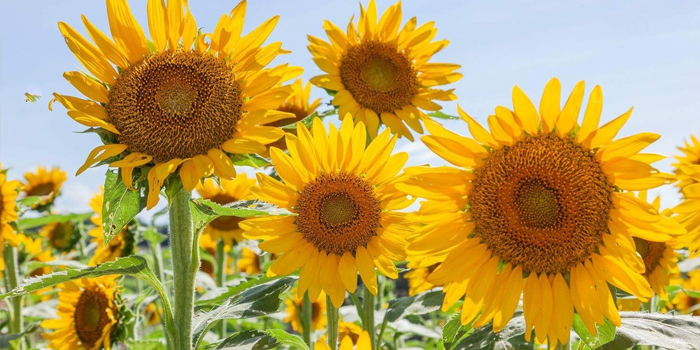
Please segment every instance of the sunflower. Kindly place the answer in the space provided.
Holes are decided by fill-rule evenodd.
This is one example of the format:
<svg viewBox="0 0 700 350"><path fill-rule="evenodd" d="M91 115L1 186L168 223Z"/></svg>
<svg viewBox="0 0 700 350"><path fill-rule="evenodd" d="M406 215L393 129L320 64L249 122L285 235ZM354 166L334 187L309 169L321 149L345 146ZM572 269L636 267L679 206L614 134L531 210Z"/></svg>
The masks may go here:
<svg viewBox="0 0 700 350"><path fill-rule="evenodd" d="M270 123L270 125L277 126L283 126L298 122L313 114L319 106L321 100L319 97L310 103L311 83L303 84L301 79L298 79L291 84L292 92L289 96L277 109L284 112L294 114L294 118L290 118L277 121Z"/></svg>
<svg viewBox="0 0 700 350"><path fill-rule="evenodd" d="M203 235L200 237L199 244L200 248L204 250L210 256L212 260L205 258L201 255L200 266L200 270L205 273L212 277L215 277L215 268L213 262L217 257L216 255L217 241L212 240L211 236L207 235ZM228 253L230 250L230 246L225 246L224 251L226 258L225 266L226 274L231 274L231 258Z"/></svg>
<svg viewBox="0 0 700 350"><path fill-rule="evenodd" d="M256 183L255 179L249 179L245 173L237 174L232 180L222 179L219 184L213 179L205 179L202 183L197 186L197 191L203 199L206 199L218 204L224 205L243 200L249 200L254 198L250 190ZM203 234L209 236L214 243L223 238L225 244L229 247L243 240L242 231L238 225L242 218L231 216L224 216L215 219L204 229Z"/></svg>
<svg viewBox="0 0 700 350"><path fill-rule="evenodd" d="M297 293L292 293L293 295L285 300L286 310L287 315L283 321L290 324L295 332L302 332L301 319L301 310L303 301L303 297L296 296ZM312 314L311 327L312 331L322 329L326 327L326 301L325 294L321 293L317 299L311 303L312 307Z"/></svg>
<svg viewBox="0 0 700 350"><path fill-rule="evenodd" d="M56 222L45 225L38 234L45 239L51 247L60 252L68 252L72 250L78 242L80 238L80 233L76 223L70 221L66 222Z"/></svg>
<svg viewBox="0 0 700 350"><path fill-rule="evenodd" d="M26 181L23 188L23 191L26 196L37 196L42 197L40 201L32 206L34 208L41 208L52 204L55 199L60 193L61 186L67 179L67 174L59 168L50 169L40 166L39 166L35 172L28 172L24 175Z"/></svg>
<svg viewBox="0 0 700 350"><path fill-rule="evenodd" d="M241 251L241 257L236 263L239 272L246 273L247 275L251 275L258 274L262 273L260 261L260 257L251 249L243 247Z"/></svg>
<svg viewBox="0 0 700 350"><path fill-rule="evenodd" d="M152 326L160 323L160 313L163 311L157 307L155 303L150 303L144 310L144 315L147 321L147 324Z"/></svg>
<svg viewBox="0 0 700 350"><path fill-rule="evenodd" d="M104 196L104 191L102 187L99 192L94 195L90 202L90 206L96 215L91 218L91 222L96 226L88 232L91 243L96 243L96 249L93 256L90 260L89 265L93 266L107 262L113 261L117 258L131 255L135 249L135 239L137 224L133 221L126 225L120 232L116 234L106 246L102 227L102 211Z"/></svg>
<svg viewBox="0 0 700 350"><path fill-rule="evenodd" d="M59 293L59 304L57 308L59 318L46 320L41 323L41 327L55 330L51 333L41 335L50 342L48 347L52 349L68 349L85 350L110 349L113 340L112 335L115 331L118 319L118 309L115 304L116 282L117 276L106 276L97 278L70 281L63 284Z"/></svg>
<svg viewBox="0 0 700 350"><path fill-rule="evenodd" d="M386 10L377 23L377 11L375 1L371 0L366 10L361 4L361 12L357 27L351 19L346 32L329 21L325 21L323 26L331 43L316 37L308 36L310 44L307 49L312 53L314 62L326 73L310 79L313 84L335 93L332 104L338 107L338 116L343 119L349 112L356 121L365 123L372 138L376 137L380 121L394 133L412 140L413 136L406 125L419 134L424 133L420 121L429 118L423 111L438 111L442 107L433 101L448 101L457 99L452 89L444 90L435 87L459 81L463 74L454 72L461 66L454 64L428 62L432 56L448 45L448 40L432 41L437 32L432 21L417 27L416 17L411 18L401 29L402 13L400 1Z"/></svg>
<svg viewBox="0 0 700 350"><path fill-rule="evenodd" d="M338 334L339 340L349 336L353 343L354 344L358 344L359 339L362 335L363 331L361 327L351 322L343 322L341 318L338 324Z"/></svg>
<svg viewBox="0 0 700 350"><path fill-rule="evenodd" d="M409 296L413 296L420 293L427 291L435 287L436 286L427 281L427 277L436 269L439 264L434 264L424 268L414 266L420 266L420 264L411 262L406 266L412 269L404 274L404 278L408 281L409 291L408 290Z"/></svg>
<svg viewBox="0 0 700 350"><path fill-rule="evenodd" d="M681 156L675 156L678 162L673 164L677 176L679 181L676 185L680 188L684 197L684 201L671 210L678 214L677 220L686 227L689 233L679 244L688 248L692 258L693 257L700 255L700 143L694 135L691 135L691 142L686 142L684 147L679 148L684 154Z"/></svg>
<svg viewBox="0 0 700 350"><path fill-rule="evenodd" d="M474 328L493 320L494 331L501 331L512 316L522 295L527 340L534 328L538 343L568 343L575 309L591 333L596 334L595 324L603 324L606 318L619 327L621 321L608 283L646 301L654 294L643 274L644 263L636 252L634 237L653 242L665 242L686 232L682 226L659 213L655 207L629 192L650 189L674 181L673 175L660 173L650 164L664 157L639 152L658 138L658 134L642 133L612 141L630 116L631 110L598 128L602 105L602 92L599 86L594 87L580 127L577 123L584 92L584 82L577 84L564 107L560 108L560 82L553 78L546 86L538 111L528 97L516 86L513 91L514 111L499 106L488 119L490 133L459 108L459 112L474 138L457 135L432 121L424 121L431 136L423 136L422 141L438 155L458 167L415 167L404 170L412 178L396 186L407 193L427 199L431 210L421 222L430 222L409 238L408 255L427 263L440 259L442 264L426 279L432 284L445 284L445 310L465 295L461 323L473 322Z"/></svg>
<svg viewBox="0 0 700 350"><path fill-rule="evenodd" d="M696 297L700 292L700 270L696 270L688 273L688 278L681 281L680 285L686 290L695 292L695 296L691 296L686 292L679 292L674 298L672 302L675 308L685 314L691 313L695 316L700 316L700 297Z"/></svg>
<svg viewBox="0 0 700 350"><path fill-rule="evenodd" d="M2 168L2 163L0 163L0 247L4 246L4 241L7 241L9 245L16 246L20 243L14 229L10 224L18 219L18 215L15 202L22 187L21 182L15 180L7 181L6 177L6 173ZM0 260L3 264L2 266L4 269L4 261Z"/></svg>
<svg viewBox="0 0 700 350"><path fill-rule="evenodd" d="M264 69L278 54L289 53L277 42L261 47L276 25L280 16L272 17L247 35L241 36L247 5L245 1L240 2L229 15L223 15L212 33L202 34L185 1L150 1L148 7L149 41L131 12L126 0L107 0L107 12L113 41L83 16L83 22L94 44L66 23L60 22L59 28L69 48L92 76L75 71L63 75L86 99L54 93L55 99L67 109L69 117L97 132L105 144L94 149L77 173L81 173L92 165L105 163L121 169L122 180L128 188L133 188L133 171L138 168L148 180L147 208L151 208L158 202L160 189L168 176L178 170L185 190L192 191L201 178L213 175L226 179L234 179L235 171L229 155L265 152L264 145L275 141L285 134L281 129L263 125L292 116L288 113L273 110L292 92L291 87L279 84L300 74L302 69L284 64L268 69ZM204 41L208 35L210 43Z"/></svg>
<svg viewBox="0 0 700 350"><path fill-rule="evenodd" d="M406 208L412 203L405 194L396 191L395 187L404 177L396 175L408 159L406 152L390 155L398 138L385 131L366 146L367 137L364 122L353 126L352 116L344 119L339 131L331 124L328 134L320 119L314 119L312 132L302 124L297 124L297 136L286 134L286 140L291 156L276 148L271 148L271 158L281 182L265 174L257 174L259 186L252 189L253 193L261 200L275 204L292 212L294 216L271 216L246 219L239 225L245 230L244 238L265 240L258 245L263 250L280 255L271 265L268 274L287 275L301 268L297 293L300 298L308 289L311 300L316 300L322 289L329 296L336 308L343 304L346 289L351 293L356 290L358 270L365 285L372 294L378 293L375 266L382 274L394 279L399 275L393 262L405 259L405 234L413 229L412 223L405 218L406 214L394 211Z"/></svg>
<svg viewBox="0 0 700 350"><path fill-rule="evenodd" d="M362 332L355 342L349 335L343 336L339 334L340 344L336 348L339 350L351 350L355 349L360 350L367 350L371 349L371 342L369 334L367 331L362 331ZM331 348L326 342L325 337L316 341L314 349L319 350L330 350Z"/></svg>

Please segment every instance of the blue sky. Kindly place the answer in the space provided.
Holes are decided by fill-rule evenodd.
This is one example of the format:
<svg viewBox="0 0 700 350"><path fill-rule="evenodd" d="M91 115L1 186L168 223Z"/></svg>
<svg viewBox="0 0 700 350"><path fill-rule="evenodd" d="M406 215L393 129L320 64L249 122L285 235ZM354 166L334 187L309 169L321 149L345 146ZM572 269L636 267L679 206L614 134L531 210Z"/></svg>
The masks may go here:
<svg viewBox="0 0 700 350"><path fill-rule="evenodd" d="M564 100L577 81L586 80L587 93L597 84L602 86L604 94L603 121L610 120L634 105L634 114L619 136L645 131L659 132L663 137L649 150L669 155L677 154L676 147L690 134L700 132L700 2L688 0L668 2L648 1L497 1L411 1L403 3L404 21L413 16L418 16L418 24L434 20L439 30L436 39L448 38L452 43L434 58L433 62L448 62L462 65L463 79L454 85L461 107L482 122L499 105L512 107L510 96L513 85L518 85L538 104L544 84L555 75L562 81ZM73 175L92 148L100 143L95 135L73 133L85 129L70 119L60 105L51 113L46 106L52 92L77 94L62 77L62 72L81 68L62 40L57 27L57 21L64 21L83 31L79 14L85 14L94 24L109 33L104 1L88 0L41 1L25 0L0 2L0 161L11 168L10 177L17 178L37 165L58 165L69 172L69 179L57 207L63 211L87 211L89 199L103 181L104 167L88 170L77 178ZM279 14L281 18L269 41L281 41L292 53L277 60L305 67L305 80L319 73L306 49L306 34L323 37L322 20L328 19L344 28L351 15L359 15L359 2L330 0L318 1L250 0L244 32L250 31L267 18ZM236 1L191 1L191 9L199 26L211 32L221 14L230 12ZM411 164L445 164L421 144L401 141L396 149L409 152ZM130 0L132 11L146 29L146 0ZM670 205L678 201L675 189L663 189L663 204ZM24 103L24 91L44 95L38 104ZM460 121L446 123L453 130L466 135L466 126ZM456 103L445 103L443 112L456 115ZM394 2L378 1L380 12ZM662 170L670 171L670 160L661 164ZM316 90L314 94L327 100L323 92Z"/></svg>

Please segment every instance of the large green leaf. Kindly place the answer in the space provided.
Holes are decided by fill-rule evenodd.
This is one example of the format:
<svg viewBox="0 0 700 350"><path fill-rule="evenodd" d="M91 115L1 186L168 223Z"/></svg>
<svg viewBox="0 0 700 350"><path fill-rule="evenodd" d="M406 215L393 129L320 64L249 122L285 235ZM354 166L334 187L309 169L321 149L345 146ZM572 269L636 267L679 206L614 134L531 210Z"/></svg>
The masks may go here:
<svg viewBox="0 0 700 350"><path fill-rule="evenodd" d="M582 341L588 348L595 349L600 347L614 340L615 336L616 328L609 320L605 319L605 324L601 325L595 324L597 332L595 336L589 332L583 321L578 314L575 314L573 322L573 330L578 334Z"/></svg>
<svg viewBox="0 0 700 350"><path fill-rule="evenodd" d="M452 349L452 346L468 336L472 330L471 324L463 325L461 323L461 314L455 314L445 325L443 328L443 341L445 349L449 350Z"/></svg>
<svg viewBox="0 0 700 350"><path fill-rule="evenodd" d="M280 277L259 277L261 278L252 279L242 282L234 286L229 286L227 291L220 294L214 297L207 299L201 299L195 301L195 307L200 308L209 308L218 306L225 302L229 299L239 294L249 288L265 283L278 279Z"/></svg>
<svg viewBox="0 0 700 350"><path fill-rule="evenodd" d="M272 165L269 160L260 156L256 154L237 154L230 157L233 164L239 166L249 166L257 169L268 166Z"/></svg>
<svg viewBox="0 0 700 350"><path fill-rule="evenodd" d="M478 349L491 350L529 350L533 348L533 344L525 341L524 335L525 329L525 322L521 311L516 311L516 313L503 330L497 333L493 332L493 327L491 323L476 329L468 336L464 338L452 347L451 350L474 350Z"/></svg>
<svg viewBox="0 0 700 350"><path fill-rule="evenodd" d="M266 330L265 332L277 340L280 344L288 346L292 349L305 350L309 350L308 346L305 343L299 336L291 334L284 330L276 329Z"/></svg>
<svg viewBox="0 0 700 350"><path fill-rule="evenodd" d="M48 224L55 223L62 223L72 221L81 222L91 217L94 213L80 213L78 214L73 214L49 215L38 217L30 218L26 218L20 219L17 223L18 228L23 231L26 230L44 226Z"/></svg>
<svg viewBox="0 0 700 350"><path fill-rule="evenodd" d="M274 337L262 331L254 330L247 330L233 334L216 345L215 350L261 350L277 348L278 344Z"/></svg>
<svg viewBox="0 0 700 350"><path fill-rule="evenodd" d="M429 116L435 118L443 119L448 120L457 120L461 119L459 117L446 114L440 111L436 111L434 112L428 113Z"/></svg>
<svg viewBox="0 0 700 350"><path fill-rule="evenodd" d="M202 230L208 223L220 216L234 216L244 218L254 216L279 215L290 215L289 211L277 207L272 204L255 200L240 201L225 205L220 205L209 200L199 199L194 199L191 203L194 227L198 231Z"/></svg>
<svg viewBox="0 0 700 350"><path fill-rule="evenodd" d="M394 322L408 315L420 315L432 312L437 310L441 307L444 297L444 293L440 290L435 291L430 291L409 297L402 297L390 301L386 313L387 322Z"/></svg>
<svg viewBox="0 0 700 350"><path fill-rule="evenodd" d="M196 348L200 341L210 328L214 326L218 321L226 319L238 319L256 317L279 312L283 304L280 296L287 291L296 280L296 277L283 277L248 288L221 303L221 305L209 311L200 313L195 318L193 322L193 342Z"/></svg>
<svg viewBox="0 0 700 350"><path fill-rule="evenodd" d="M639 312L619 312L623 323L617 329L614 340L601 347L606 350L618 350L627 349L637 346L656 346L668 349L681 350L695 350L700 349L700 317L696 317L676 315Z"/></svg>
<svg viewBox="0 0 700 350"><path fill-rule="evenodd" d="M117 234L142 210L146 207L146 196L142 196L139 190L131 190L127 189L117 172L112 170L107 170L104 188L104 197L102 211L102 223L104 239L104 245L107 246L113 237Z"/></svg>

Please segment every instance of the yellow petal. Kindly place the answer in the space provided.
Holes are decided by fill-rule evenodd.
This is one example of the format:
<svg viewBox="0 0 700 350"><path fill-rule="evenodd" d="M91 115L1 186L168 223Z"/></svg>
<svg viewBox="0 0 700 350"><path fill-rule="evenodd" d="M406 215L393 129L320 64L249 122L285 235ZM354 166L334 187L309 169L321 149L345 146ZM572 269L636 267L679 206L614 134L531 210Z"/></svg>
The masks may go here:
<svg viewBox="0 0 700 350"><path fill-rule="evenodd" d="M166 6L164 0L148 0L147 9L148 23L150 35L154 43L156 51L161 52L165 50L167 43L167 36L168 30L166 14Z"/></svg>
<svg viewBox="0 0 700 350"><path fill-rule="evenodd" d="M576 126L585 89L585 85L583 81L579 81L575 86L566 103L557 121L557 128L559 136L566 136Z"/></svg>
<svg viewBox="0 0 700 350"><path fill-rule="evenodd" d="M599 85L596 85L592 91L590 96L581 126L576 137L577 142L581 142L587 138L593 132L597 129L602 111L603 103L603 99L602 90Z"/></svg>
<svg viewBox="0 0 700 350"><path fill-rule="evenodd" d="M70 82L77 90L87 97L95 101L107 104L109 101L109 93L103 85L87 77L83 73L72 71L74 72L66 72L63 74L64 78Z"/></svg>
<svg viewBox="0 0 700 350"><path fill-rule="evenodd" d="M513 87L512 97L514 109L516 117L520 122L526 132L531 135L537 135L540 121L539 116L535 107L531 101L523 91L517 86Z"/></svg>
<svg viewBox="0 0 700 350"><path fill-rule="evenodd" d="M540 114L542 117L542 122L543 132L547 133L553 130L560 112L561 84L557 78L552 78L545 87L540 104Z"/></svg>
<svg viewBox="0 0 700 350"><path fill-rule="evenodd" d="M79 169L76 174L78 175L94 164L101 161L117 155L121 153L127 149L128 145L118 144L111 144L99 146L92 150L88 156L85 162Z"/></svg>

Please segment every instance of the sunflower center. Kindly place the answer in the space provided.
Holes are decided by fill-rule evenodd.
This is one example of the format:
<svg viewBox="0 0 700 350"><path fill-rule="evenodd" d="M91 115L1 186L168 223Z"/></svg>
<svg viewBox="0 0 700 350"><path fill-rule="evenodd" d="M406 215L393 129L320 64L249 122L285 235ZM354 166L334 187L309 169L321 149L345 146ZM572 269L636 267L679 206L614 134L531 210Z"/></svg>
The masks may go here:
<svg viewBox="0 0 700 350"><path fill-rule="evenodd" d="M379 227L379 217L380 211L379 202L375 197L373 187L356 175L345 173L332 173L322 175L305 186L301 192L295 208L298 214L296 218L297 227L307 241L312 243L319 251L324 251L341 256L346 252L354 253L359 246L366 246L372 237L376 235L375 229Z"/></svg>
<svg viewBox="0 0 700 350"><path fill-rule="evenodd" d="M102 290L95 288L91 289L87 289L81 293L75 309L74 318L76 332L81 342L90 347L100 340L104 328L109 322L109 317L107 313L108 305L108 297Z"/></svg>
<svg viewBox="0 0 700 350"><path fill-rule="evenodd" d="M205 153L212 148L218 148L235 133L237 123L241 116L243 100L241 90L230 67L225 61L204 53L185 51L167 51L150 55L125 71L110 90L110 101L106 107L109 121L122 133L117 136L120 142L129 146L129 151L152 155L156 163L167 161L176 158L188 158Z"/></svg>
<svg viewBox="0 0 700 350"><path fill-rule="evenodd" d="M645 266L645 274L651 274L653 271L660 263L663 258L664 253L666 249L666 244L662 242L652 242L637 238L638 237L633 237L635 244L636 250L642 258L644 262Z"/></svg>
<svg viewBox="0 0 700 350"><path fill-rule="evenodd" d="M396 46L388 43L373 41L368 41L351 47L343 58L339 68L341 80L344 86L361 106L372 110L378 114L385 112L393 112L401 109L405 106L411 104L412 99L416 96L420 87L416 72L409 58L403 52L399 52Z"/></svg>
<svg viewBox="0 0 700 350"><path fill-rule="evenodd" d="M75 242L75 228L71 222L57 223L50 231L49 240L53 247L59 250L66 250L72 247Z"/></svg>
<svg viewBox="0 0 700 350"><path fill-rule="evenodd" d="M614 189L591 152L568 139L550 134L530 137L516 143L512 146L493 151L475 171L474 187L469 202L475 225L475 232L501 260L523 267L525 271L541 273L565 272L591 255L606 232L612 206L611 196Z"/></svg>
<svg viewBox="0 0 700 350"><path fill-rule="evenodd" d="M33 187L26 191L27 196L44 196L49 194L53 192L55 187L53 183L43 183Z"/></svg>

